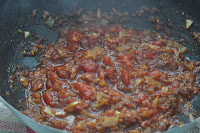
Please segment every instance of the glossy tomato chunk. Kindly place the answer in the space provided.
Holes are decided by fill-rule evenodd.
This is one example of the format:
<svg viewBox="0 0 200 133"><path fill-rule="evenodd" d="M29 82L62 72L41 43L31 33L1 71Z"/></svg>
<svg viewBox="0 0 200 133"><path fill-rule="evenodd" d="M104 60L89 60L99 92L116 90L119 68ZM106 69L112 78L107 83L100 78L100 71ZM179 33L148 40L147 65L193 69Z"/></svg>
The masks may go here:
<svg viewBox="0 0 200 133"><path fill-rule="evenodd" d="M84 72L96 72L98 68L98 64L94 61L90 59L82 61L81 68Z"/></svg>
<svg viewBox="0 0 200 133"><path fill-rule="evenodd" d="M66 40L70 42L79 42L82 38L82 36L79 32L71 30L71 32L70 30L67 36Z"/></svg>
<svg viewBox="0 0 200 133"><path fill-rule="evenodd" d="M51 102L53 102L53 96L49 93L51 92L46 91L48 92L46 92L43 94L43 98L44 102L48 105L51 105Z"/></svg>
<svg viewBox="0 0 200 133"><path fill-rule="evenodd" d="M113 63L110 57L109 56L105 56L103 59L103 62L107 65L112 65Z"/></svg>
<svg viewBox="0 0 200 133"><path fill-rule="evenodd" d="M159 79L162 75L160 71L156 70L155 70L151 72L150 75L153 79Z"/></svg>
<svg viewBox="0 0 200 133"><path fill-rule="evenodd" d="M122 81L124 85L129 85L130 82L129 75L128 71L124 69L122 69L121 73Z"/></svg>
<svg viewBox="0 0 200 133"><path fill-rule="evenodd" d="M80 81L81 82L76 82L74 85L74 86L78 91L79 89L79 93L82 98L88 99L93 95L96 93L94 88L91 86L85 83Z"/></svg>

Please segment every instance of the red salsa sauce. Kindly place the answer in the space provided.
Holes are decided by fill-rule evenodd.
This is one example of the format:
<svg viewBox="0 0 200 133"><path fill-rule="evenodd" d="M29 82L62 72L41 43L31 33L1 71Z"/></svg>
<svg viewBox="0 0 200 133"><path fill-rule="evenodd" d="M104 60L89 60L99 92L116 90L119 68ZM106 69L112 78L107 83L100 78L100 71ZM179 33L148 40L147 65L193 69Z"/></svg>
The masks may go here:
<svg viewBox="0 0 200 133"><path fill-rule="evenodd" d="M74 132L126 132L131 133L165 131L171 126L178 125L182 123L176 115L177 113L186 114L191 104L187 101L194 95L198 94L200 85L196 81L195 71L199 71L198 63L191 61L185 59L183 55L187 49L175 42L159 34L147 30L141 31L130 28L126 28L120 25L82 25L78 27L65 28L60 32L60 36L54 44L49 46L46 53L41 59L41 64L33 71L28 71L20 77L20 83L27 88L27 93L28 109L22 112L39 122L56 128Z"/></svg>

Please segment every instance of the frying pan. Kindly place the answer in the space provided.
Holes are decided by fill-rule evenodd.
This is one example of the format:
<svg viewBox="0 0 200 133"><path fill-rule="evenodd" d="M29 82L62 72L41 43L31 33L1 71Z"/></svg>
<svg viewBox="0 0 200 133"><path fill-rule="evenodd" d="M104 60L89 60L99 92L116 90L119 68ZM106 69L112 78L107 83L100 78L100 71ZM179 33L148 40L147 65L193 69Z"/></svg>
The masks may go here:
<svg viewBox="0 0 200 133"><path fill-rule="evenodd" d="M67 12L75 12L81 8L83 8L83 14L87 11L95 12L99 8L105 11L111 11L112 7L121 12L135 13L139 6L145 5L150 8L155 7L159 8L161 11L153 16L158 16L163 23L170 19L175 28L165 27L158 32L163 33L165 29L171 32L171 38L178 42L180 38L184 38L185 41L180 43L189 49L189 51L186 55L186 57L192 60L199 61L200 57L200 47L196 41L192 37L192 32L200 32L200 1L198 0L159 0L100 0L50 0L1 0L0 3L0 96L0 100L4 102L6 106L10 108L13 113L26 124L35 131L40 133L46 132L50 133L61 132L66 132L51 127L42 125L32 120L18 111L26 109L25 100L25 89L19 86L19 87L14 89L10 86L9 79L9 71L13 66L17 65L29 67L31 70L38 65L37 59L33 57L26 57L18 56L18 48L23 39L21 35L17 34L17 30L30 31L38 35L44 36L48 41L54 42L58 36L58 28L53 30L48 28L42 23L37 25L36 21L40 20L42 11L48 11L51 15L58 16L65 16ZM148 21L148 16L144 16L140 17L134 17L123 25L134 27L138 29L145 29L154 30L154 25ZM166 132L200 132L200 118L197 119L181 127L172 129ZM200 111L200 104L199 95L192 100L192 110L197 113ZM186 31L184 27L186 17L182 15L182 11L194 21L194 23L190 29ZM35 19L31 18L31 11L35 9L37 10L37 16ZM188 118L181 117L183 121L188 122ZM8 92L10 96L6 95Z"/></svg>

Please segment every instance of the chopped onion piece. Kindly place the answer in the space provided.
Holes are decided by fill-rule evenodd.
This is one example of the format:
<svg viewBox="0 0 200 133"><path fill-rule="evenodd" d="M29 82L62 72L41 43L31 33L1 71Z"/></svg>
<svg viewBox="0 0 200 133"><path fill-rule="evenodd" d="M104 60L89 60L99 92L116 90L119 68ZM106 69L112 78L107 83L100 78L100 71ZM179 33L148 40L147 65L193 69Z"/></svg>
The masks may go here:
<svg viewBox="0 0 200 133"><path fill-rule="evenodd" d="M189 113L189 120L191 123L194 119L194 115L193 117L192 113Z"/></svg>
<svg viewBox="0 0 200 133"><path fill-rule="evenodd" d="M32 16L33 18L37 16L37 10L35 8L32 12Z"/></svg>
<svg viewBox="0 0 200 133"><path fill-rule="evenodd" d="M161 84L160 83L152 78L148 77L149 76L144 76L144 83L147 84L152 84L157 86Z"/></svg>
<svg viewBox="0 0 200 133"><path fill-rule="evenodd" d="M140 117L144 118L148 118L151 117L152 113L148 111L143 111L140 116Z"/></svg>
<svg viewBox="0 0 200 133"><path fill-rule="evenodd" d="M123 32L121 30L119 33L119 37L122 38L123 36Z"/></svg>
<svg viewBox="0 0 200 133"><path fill-rule="evenodd" d="M55 19L51 16L49 16L47 20L45 22L46 26L50 28L54 28L53 27L55 23L56 19Z"/></svg>
<svg viewBox="0 0 200 133"><path fill-rule="evenodd" d="M37 53L39 50L39 48L37 47L33 47L32 51L33 49L33 52Z"/></svg>
<svg viewBox="0 0 200 133"><path fill-rule="evenodd" d="M101 101L103 99L101 98L108 97L103 93L101 92L97 95L96 100L97 101Z"/></svg>
<svg viewBox="0 0 200 133"><path fill-rule="evenodd" d="M67 105L64 110L69 113L72 112L73 112L73 107L74 107L80 103L82 101L76 101L74 102L73 102Z"/></svg>
<svg viewBox="0 0 200 133"><path fill-rule="evenodd" d="M195 38L198 42L199 44L200 42L200 33L195 33L194 31L193 36L194 34L194 40Z"/></svg>
<svg viewBox="0 0 200 133"><path fill-rule="evenodd" d="M23 34L23 31L19 29L18 32L19 34Z"/></svg>
<svg viewBox="0 0 200 133"><path fill-rule="evenodd" d="M26 39L30 36L30 32L26 31L24 31L24 38Z"/></svg>
<svg viewBox="0 0 200 133"><path fill-rule="evenodd" d="M77 118L73 115L70 115L65 118L68 123L71 124L73 123L75 118Z"/></svg>
<svg viewBox="0 0 200 133"><path fill-rule="evenodd" d="M19 81L22 85L24 87L28 87L29 84L28 81L24 76L20 76Z"/></svg>
<svg viewBox="0 0 200 133"><path fill-rule="evenodd" d="M76 68L72 67L71 70L71 72L70 79L74 79L76 76L77 72Z"/></svg>
<svg viewBox="0 0 200 133"><path fill-rule="evenodd" d="M101 19L101 9L99 7L97 10L97 18L100 19Z"/></svg>
<svg viewBox="0 0 200 133"><path fill-rule="evenodd" d="M99 101L94 103L93 106L94 109L99 108L104 105L107 105L108 104L108 100L105 98L101 98L103 99Z"/></svg>
<svg viewBox="0 0 200 133"><path fill-rule="evenodd" d="M55 115L58 116L65 116L67 114L62 110L58 110L60 111L56 110Z"/></svg>
<svg viewBox="0 0 200 133"><path fill-rule="evenodd" d="M182 65L190 71L193 71L194 67L194 62L190 62L189 64L187 63L182 63Z"/></svg>
<svg viewBox="0 0 200 133"><path fill-rule="evenodd" d="M19 81L21 82L25 81L25 77L24 76L20 76Z"/></svg>
<svg viewBox="0 0 200 133"><path fill-rule="evenodd" d="M103 119L102 126L105 127L113 127L117 126L117 125L119 118L118 116L106 117L106 115Z"/></svg>
<svg viewBox="0 0 200 133"><path fill-rule="evenodd" d="M161 47L156 45L150 44L149 47L154 50L159 50L160 48Z"/></svg>
<svg viewBox="0 0 200 133"><path fill-rule="evenodd" d="M178 49L184 47L182 45L176 42L169 39L163 41L166 43L167 43L167 44L175 47L178 48Z"/></svg>
<svg viewBox="0 0 200 133"><path fill-rule="evenodd" d="M175 101L177 99L174 95L170 95L168 96L170 101Z"/></svg>
<svg viewBox="0 0 200 133"><path fill-rule="evenodd" d="M168 87L162 87L162 92L166 94L168 91Z"/></svg>
<svg viewBox="0 0 200 133"><path fill-rule="evenodd" d="M107 82L103 79L101 79L99 83L99 86L102 87L107 87L108 86Z"/></svg>
<svg viewBox="0 0 200 133"><path fill-rule="evenodd" d="M43 11L42 16L43 20L44 19L48 16L50 15L47 11Z"/></svg>
<svg viewBox="0 0 200 133"><path fill-rule="evenodd" d="M76 106L79 102L80 104L80 101L76 101L69 104L71 106Z"/></svg>
<svg viewBox="0 0 200 133"><path fill-rule="evenodd" d="M106 25L108 22L108 20L106 19L101 19L100 23L103 25Z"/></svg>
<svg viewBox="0 0 200 133"><path fill-rule="evenodd" d="M165 103L167 100L165 97L161 97L160 99L159 97L158 103L161 104Z"/></svg>
<svg viewBox="0 0 200 133"><path fill-rule="evenodd" d="M145 133L152 133L152 131L150 127L149 127L145 129L144 132Z"/></svg>
<svg viewBox="0 0 200 133"><path fill-rule="evenodd" d="M186 19L186 29L189 29L193 23L193 20L189 19Z"/></svg>
<svg viewBox="0 0 200 133"><path fill-rule="evenodd" d="M103 98L102 92L101 92L97 95L96 100L99 101Z"/></svg>
<svg viewBox="0 0 200 133"><path fill-rule="evenodd" d="M180 54L181 52L183 54L187 52L188 50L189 49L185 47L181 47L183 48L180 48L179 52L180 50Z"/></svg>
<svg viewBox="0 0 200 133"><path fill-rule="evenodd" d="M122 112L116 111L115 114L117 116L119 116L121 113Z"/></svg>
<svg viewBox="0 0 200 133"><path fill-rule="evenodd" d="M78 122L77 125L77 129L80 130L85 130L85 128L86 120L82 120Z"/></svg>
<svg viewBox="0 0 200 133"><path fill-rule="evenodd" d="M55 116L55 110L48 106L43 106L41 110L42 112L49 115L53 117Z"/></svg>
<svg viewBox="0 0 200 133"><path fill-rule="evenodd" d="M30 102L32 101L32 97L30 96L28 96L27 101Z"/></svg>
<svg viewBox="0 0 200 133"><path fill-rule="evenodd" d="M124 44L126 45L121 45L116 48L117 51L120 52L126 51L130 49L131 48L129 44Z"/></svg>
<svg viewBox="0 0 200 133"><path fill-rule="evenodd" d="M142 84L143 80L139 78L138 79L137 78L135 82L136 86L137 86Z"/></svg>
<svg viewBox="0 0 200 133"><path fill-rule="evenodd" d="M153 104L153 106L156 108L158 105L159 96L158 96L154 99Z"/></svg>

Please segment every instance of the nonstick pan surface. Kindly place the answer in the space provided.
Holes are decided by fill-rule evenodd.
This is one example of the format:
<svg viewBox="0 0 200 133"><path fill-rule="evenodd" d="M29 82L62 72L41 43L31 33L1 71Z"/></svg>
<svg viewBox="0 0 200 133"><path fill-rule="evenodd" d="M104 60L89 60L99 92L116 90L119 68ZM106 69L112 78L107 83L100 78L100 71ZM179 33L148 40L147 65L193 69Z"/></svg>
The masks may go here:
<svg viewBox="0 0 200 133"><path fill-rule="evenodd" d="M167 21L169 18L176 28L166 28L172 33L171 37L177 42L182 36L186 41L181 44L185 46L190 50L186 55L191 60L199 61L200 57L200 47L198 43L193 39L192 32L200 32L200 1L196 0L189 1L177 0L126 0L127 1L119 0L109 0L111 1L103 0L102 1L96 0L53 0L49 1L45 0L1 0L0 3L0 92L1 98L11 110L15 112L17 116L25 122L29 126L34 130L38 132L50 131L54 132L58 130L41 125L31 120L16 110L22 110L26 107L25 104L25 92L24 88L12 89L9 82L9 69L16 65L19 65L28 67L33 70L38 64L37 58L31 57L17 57L18 50L19 44L23 41L23 37L16 32L20 29L26 31L31 31L31 32L44 37L49 41L53 42L57 39L58 35L58 29L55 28L54 30L48 28L43 24L37 24L36 21L40 19L42 11L48 11L51 15L60 16L65 16L67 12L73 13L82 8L84 9L83 12L89 11L96 12L97 9L100 8L105 11L111 11L112 7L116 9L121 12L135 13L138 8L143 5L152 8L154 6L162 10L155 16L159 16L161 21ZM154 30L154 25L148 21L148 15L140 17L133 17L131 21L124 24L125 26L129 26L134 27L138 29L145 29ZM196 121L185 126L181 129L176 130L180 132L192 130L198 131L199 130ZM190 19L194 20L194 25L188 30L184 30L186 16L181 15L183 11ZM199 100L198 95L193 101L193 107L196 112L200 111ZM31 16L31 11L35 9L37 10L37 16L34 20ZM164 30L158 31L162 33L165 31ZM187 122L189 121L185 118L183 119ZM8 92L10 96L6 95Z"/></svg>

